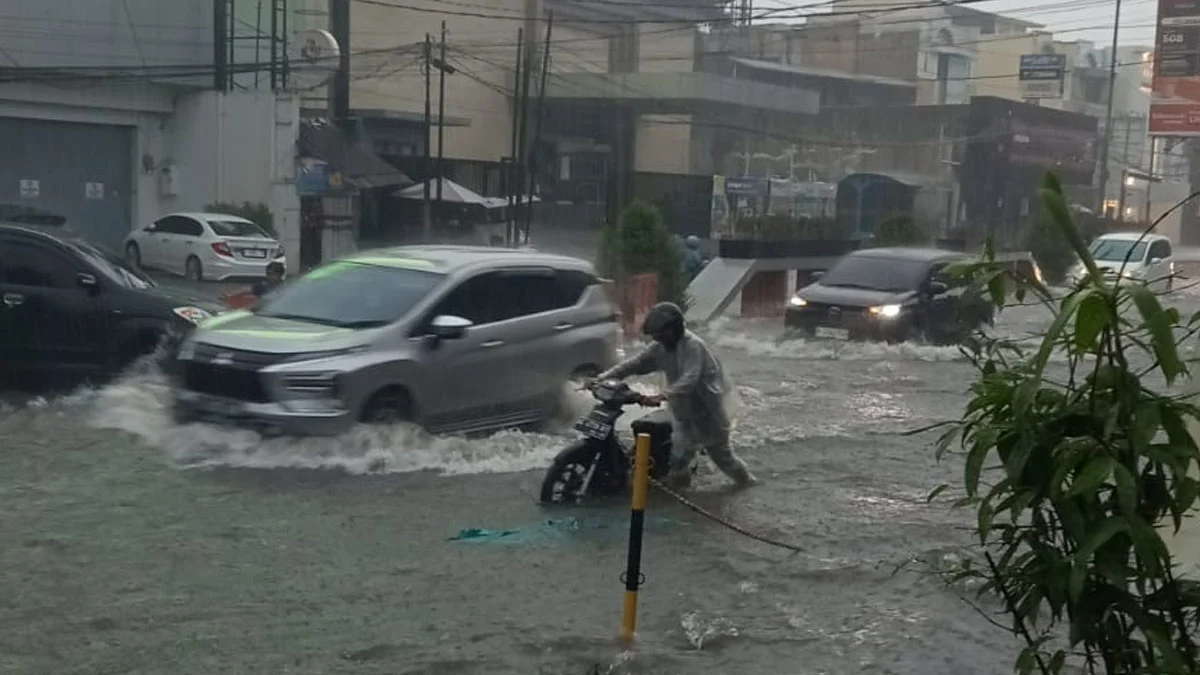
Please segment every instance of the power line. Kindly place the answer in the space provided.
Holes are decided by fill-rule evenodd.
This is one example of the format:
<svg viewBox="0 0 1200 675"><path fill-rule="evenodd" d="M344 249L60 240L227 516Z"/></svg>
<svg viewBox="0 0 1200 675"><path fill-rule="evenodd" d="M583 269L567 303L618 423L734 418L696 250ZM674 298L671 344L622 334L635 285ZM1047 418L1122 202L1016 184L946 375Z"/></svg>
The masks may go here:
<svg viewBox="0 0 1200 675"><path fill-rule="evenodd" d="M544 21L543 17L530 17L523 15L500 15L481 12L438 9L413 5L391 0L354 0L358 3L414 12L498 20L535 21ZM584 23L590 25L694 24L705 24L722 23L713 18L706 17L693 19L679 18L611 19L565 20L566 23ZM781 15L782 12L806 9L804 5L769 10L751 18L751 22L765 18L803 18L819 16L863 15L860 10L813 14ZM938 2L926 2L885 8L878 13L884 13L976 4L991 0L943 0ZM725 21L731 21L733 17L727 17Z"/></svg>

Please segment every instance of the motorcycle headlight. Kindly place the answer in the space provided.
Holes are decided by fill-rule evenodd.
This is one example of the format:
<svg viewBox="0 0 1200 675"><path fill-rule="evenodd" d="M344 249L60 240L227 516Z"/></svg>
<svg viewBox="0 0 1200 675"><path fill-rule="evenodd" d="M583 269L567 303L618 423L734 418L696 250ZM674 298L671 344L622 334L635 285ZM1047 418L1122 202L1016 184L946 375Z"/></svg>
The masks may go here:
<svg viewBox="0 0 1200 675"><path fill-rule="evenodd" d="M900 315L902 309L900 305L892 304L880 306L869 308L869 313L875 316L886 318L894 318Z"/></svg>
<svg viewBox="0 0 1200 675"><path fill-rule="evenodd" d="M197 325L206 319L210 318L212 314L205 310L194 306L180 306L173 309L175 315L194 325Z"/></svg>

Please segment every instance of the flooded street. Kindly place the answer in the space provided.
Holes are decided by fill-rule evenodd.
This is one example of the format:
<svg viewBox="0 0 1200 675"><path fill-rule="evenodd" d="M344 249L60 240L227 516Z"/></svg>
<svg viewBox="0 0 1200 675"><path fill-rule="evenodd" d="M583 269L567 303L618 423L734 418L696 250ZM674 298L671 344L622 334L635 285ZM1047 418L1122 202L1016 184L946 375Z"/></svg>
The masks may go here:
<svg viewBox="0 0 1200 675"><path fill-rule="evenodd" d="M638 643L629 651L618 642L628 503L549 510L534 503L542 471L563 442L563 436L508 433L484 440L433 439L407 428L361 432L337 440L264 441L252 433L169 422L163 378L150 370L131 373L119 384L54 400L9 405L0 412L1 471L0 568L0 673L483 673L494 674L677 673L989 675L1010 672L1017 647L921 567L896 571L909 558L967 541L964 516L924 502L931 487L958 478L959 466L935 464L929 438L901 437L900 432L957 415L973 371L954 348L777 342L778 324L732 321L706 332L738 385L741 411L734 445L764 482L752 490L732 494L712 469L702 477L695 501L745 528L804 547L800 555L749 540L693 513L661 493L649 505ZM1018 336L1044 324L1046 313L1027 306L1005 312L999 329ZM1179 293L1170 300L1188 314L1200 305L1198 298Z"/></svg>

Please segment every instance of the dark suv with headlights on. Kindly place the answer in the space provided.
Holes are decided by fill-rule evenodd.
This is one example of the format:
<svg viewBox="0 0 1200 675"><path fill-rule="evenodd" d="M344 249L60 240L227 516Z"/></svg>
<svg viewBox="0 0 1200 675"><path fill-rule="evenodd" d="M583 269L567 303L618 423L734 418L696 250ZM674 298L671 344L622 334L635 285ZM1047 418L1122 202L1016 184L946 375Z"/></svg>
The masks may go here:
<svg viewBox="0 0 1200 675"><path fill-rule="evenodd" d="M803 336L839 340L872 340L894 342L923 339L936 344L950 344L960 341L972 330L992 321L993 309L982 296L967 289L946 274L948 264L970 260L963 253L927 248L876 248L856 251L843 257L812 284L798 291L790 300L785 316L785 325Z"/></svg>
<svg viewBox="0 0 1200 675"><path fill-rule="evenodd" d="M180 338L215 309L209 304L166 291L111 252L82 240L67 227L0 223L0 382L35 375L34 385L59 376L89 378L114 374L134 359L155 349L166 338Z"/></svg>

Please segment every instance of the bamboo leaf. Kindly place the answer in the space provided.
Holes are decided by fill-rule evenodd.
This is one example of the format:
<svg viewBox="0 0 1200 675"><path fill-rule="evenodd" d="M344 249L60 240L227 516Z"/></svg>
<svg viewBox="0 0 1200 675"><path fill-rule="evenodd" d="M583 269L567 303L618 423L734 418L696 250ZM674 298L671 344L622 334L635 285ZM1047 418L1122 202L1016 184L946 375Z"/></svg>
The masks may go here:
<svg viewBox="0 0 1200 675"><path fill-rule="evenodd" d="M986 544L988 536L991 530L993 520L995 513L990 503L985 499L980 505L977 513L978 529L978 533L981 544Z"/></svg>
<svg viewBox="0 0 1200 675"><path fill-rule="evenodd" d="M1085 291L1079 305L1075 327L1075 345L1081 350L1088 350L1092 348L1101 332L1109 323L1109 310L1103 296L1095 293L1093 289Z"/></svg>
<svg viewBox="0 0 1200 675"><path fill-rule="evenodd" d="M1092 460L1085 465L1083 469L1076 477L1067 496L1077 496L1093 492L1108 479L1117 463L1111 457L1103 456Z"/></svg>
<svg viewBox="0 0 1200 675"><path fill-rule="evenodd" d="M1124 516L1132 516L1135 512L1137 505L1138 488L1136 479L1126 466L1115 462L1113 472L1116 483L1119 508Z"/></svg>
<svg viewBox="0 0 1200 675"><path fill-rule="evenodd" d="M984 462L995 444L996 438L996 433L993 427L983 427L975 437L971 448L966 457L964 479L968 497L975 497L978 492L979 481Z"/></svg>
<svg viewBox="0 0 1200 675"><path fill-rule="evenodd" d="M1089 531L1084 541L1075 555L1070 574L1069 589L1070 599L1077 601L1082 593L1089 568L1089 562L1096 551L1118 533L1126 531L1130 526L1124 518L1113 516L1102 521L1093 529Z"/></svg>
<svg viewBox="0 0 1200 675"><path fill-rule="evenodd" d="M1132 284L1124 289L1133 300L1151 336L1151 343L1161 371L1169 384L1173 384L1177 377L1187 371L1179 357L1175 341L1173 329L1157 298L1145 284Z"/></svg>
<svg viewBox="0 0 1200 675"><path fill-rule="evenodd" d="M927 495L926 499L926 503L932 503L939 496L950 487L948 484L941 484L936 487Z"/></svg>

